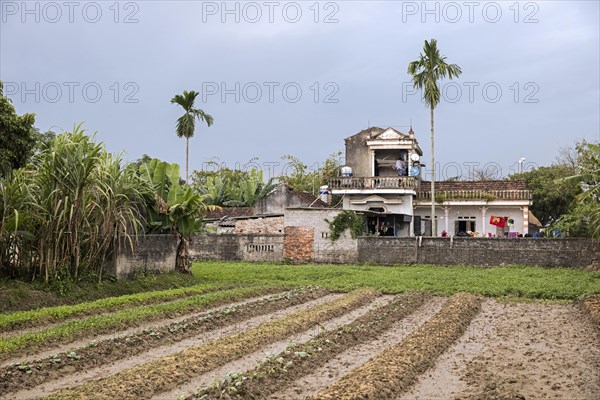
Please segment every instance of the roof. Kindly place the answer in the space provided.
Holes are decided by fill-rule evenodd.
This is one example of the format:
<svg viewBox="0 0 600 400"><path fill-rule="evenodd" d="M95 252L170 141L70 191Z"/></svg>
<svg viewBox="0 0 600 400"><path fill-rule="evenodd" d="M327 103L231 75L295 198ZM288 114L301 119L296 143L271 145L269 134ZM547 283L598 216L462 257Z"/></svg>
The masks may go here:
<svg viewBox="0 0 600 400"><path fill-rule="evenodd" d="M204 217L204 220L217 220L225 218L233 218L254 216L255 212L253 207L223 207L212 211L208 211Z"/></svg>
<svg viewBox="0 0 600 400"><path fill-rule="evenodd" d="M386 128L376 127L369 127L357 133L346 138L347 139L360 135L372 137L373 138L384 131L391 130L393 131L402 137L407 138L408 138L408 135L390 127Z"/></svg>
<svg viewBox="0 0 600 400"><path fill-rule="evenodd" d="M313 194L297 190L286 184L282 184L283 188L288 194L297 199L301 202L303 207L320 208L326 208L329 206Z"/></svg>
<svg viewBox="0 0 600 400"><path fill-rule="evenodd" d="M436 201L455 200L466 200L483 199L492 200L531 200L532 196L524 180L488 180L486 181L436 181L435 185ZM417 194L417 199L430 199L431 196L430 181L422 181ZM439 200L438 196L442 197Z"/></svg>

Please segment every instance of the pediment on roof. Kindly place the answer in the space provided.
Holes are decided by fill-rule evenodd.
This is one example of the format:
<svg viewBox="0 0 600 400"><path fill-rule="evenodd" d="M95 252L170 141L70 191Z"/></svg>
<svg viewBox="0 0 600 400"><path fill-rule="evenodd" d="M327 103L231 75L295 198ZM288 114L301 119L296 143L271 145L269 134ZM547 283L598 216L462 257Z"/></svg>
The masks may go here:
<svg viewBox="0 0 600 400"><path fill-rule="evenodd" d="M387 128L385 130L373 137L374 140L398 140L402 139L407 138L407 136L396 130L392 128Z"/></svg>

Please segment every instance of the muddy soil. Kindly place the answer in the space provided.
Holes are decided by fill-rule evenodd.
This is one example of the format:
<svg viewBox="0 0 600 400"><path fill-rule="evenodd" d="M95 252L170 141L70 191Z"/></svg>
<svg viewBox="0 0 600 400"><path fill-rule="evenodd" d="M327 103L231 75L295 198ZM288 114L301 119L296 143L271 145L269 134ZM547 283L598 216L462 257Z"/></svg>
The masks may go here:
<svg viewBox="0 0 600 400"><path fill-rule="evenodd" d="M410 334L440 310L446 299L441 297L436 297L431 299L413 313L400 321L396 322L389 330L380 336L364 344L354 347L330 360L324 365L311 373L297 380L290 386L268 397L272 400L289 400L302 399L315 394L341 378L353 369L363 364L388 347L400 341Z"/></svg>
<svg viewBox="0 0 600 400"><path fill-rule="evenodd" d="M60 353L75 351L80 348L90 345L90 343L125 337L145 329L155 329L161 326L179 323L189 318L197 317L210 312L215 312L226 307L238 306L271 296L271 294L246 299L225 305L218 304L211 308L173 317L169 317L145 323L137 324L128 328L120 329L115 329L112 333L103 334L72 341L65 339L62 344L57 344L41 350L31 351L26 351L22 354L0 361L0 367L4 367L33 358L37 359L48 358Z"/></svg>
<svg viewBox="0 0 600 400"><path fill-rule="evenodd" d="M478 400L553 399L600 399L600 341L599 332L576 305L502 303L492 300L486 300L479 315L475 318L466 333L445 353L437 360L436 365L422 376L417 384L398 400L451 399Z"/></svg>
<svg viewBox="0 0 600 400"><path fill-rule="evenodd" d="M304 343L317 335L323 330L329 331L334 330L343 325L348 324L366 314L370 311L391 301L395 296L382 296L375 299L367 305L352 311L340 317L331 320L321 325L319 329L311 329L278 342L265 347L259 351L252 353L201 376L184 386L170 392L162 393L154 397L153 400L161 400L176 399L181 395L189 395L195 393L197 389L208 386L216 381L219 381L229 374L247 372L256 366L258 362L264 360L267 356L280 353L293 343Z"/></svg>

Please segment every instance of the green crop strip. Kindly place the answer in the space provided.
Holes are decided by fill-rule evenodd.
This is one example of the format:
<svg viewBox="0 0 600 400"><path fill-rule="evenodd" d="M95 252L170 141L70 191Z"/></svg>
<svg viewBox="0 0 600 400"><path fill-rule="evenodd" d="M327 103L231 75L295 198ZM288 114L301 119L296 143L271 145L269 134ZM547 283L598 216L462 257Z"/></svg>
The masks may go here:
<svg viewBox="0 0 600 400"><path fill-rule="evenodd" d="M112 297L74 305L51 307L28 311L22 311L9 314L0 314L0 331L9 331L19 328L30 327L49 322L54 322L63 320L74 317L96 313L109 312L124 308L152 304L172 300L183 297L201 294L220 289L219 286L212 284L202 284L189 287L142 293L117 297Z"/></svg>
<svg viewBox="0 0 600 400"><path fill-rule="evenodd" d="M250 287L222 291L186 298L172 302L126 309L112 314L94 316L83 319L74 320L50 327L38 332L32 332L7 338L0 338L0 359L5 359L25 349L29 351L39 349L57 342L66 340L73 341L81 338L113 331L114 329L130 327L140 323L159 319L171 315L182 314L205 309L209 307L240 300L254 296L273 293L273 289L262 287Z"/></svg>
<svg viewBox="0 0 600 400"><path fill-rule="evenodd" d="M528 267L522 266L489 268L461 266L406 265L392 266L360 265L287 265L262 263L224 262L196 262L193 269L195 276L203 281L218 284L250 284L275 285L290 287L307 285L316 283L332 291L348 291L363 287L373 288L382 292L395 294L413 290L448 296L462 292L494 297L542 299L556 300L560 299L571 300L582 298L586 295L600 292L600 271L589 272L584 269Z"/></svg>
<svg viewBox="0 0 600 400"><path fill-rule="evenodd" d="M357 290L338 299L306 310L302 310L243 332L216 340L149 363L128 369L110 377L87 383L75 389L63 390L46 398L51 399L93 399L101 400L150 398L155 394L176 388L194 377L258 349L263 346L286 338L296 333L302 332L318 324L341 315L368 303L379 294L372 290Z"/></svg>

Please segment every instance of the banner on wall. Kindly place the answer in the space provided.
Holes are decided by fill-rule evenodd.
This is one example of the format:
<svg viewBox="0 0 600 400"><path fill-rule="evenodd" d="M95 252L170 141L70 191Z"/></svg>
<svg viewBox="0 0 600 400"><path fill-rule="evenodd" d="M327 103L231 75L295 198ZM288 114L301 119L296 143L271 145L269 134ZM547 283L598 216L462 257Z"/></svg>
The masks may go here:
<svg viewBox="0 0 600 400"><path fill-rule="evenodd" d="M490 220L490 224L496 226L500 228L504 228L506 227L507 219L506 217L492 216L491 216Z"/></svg>

